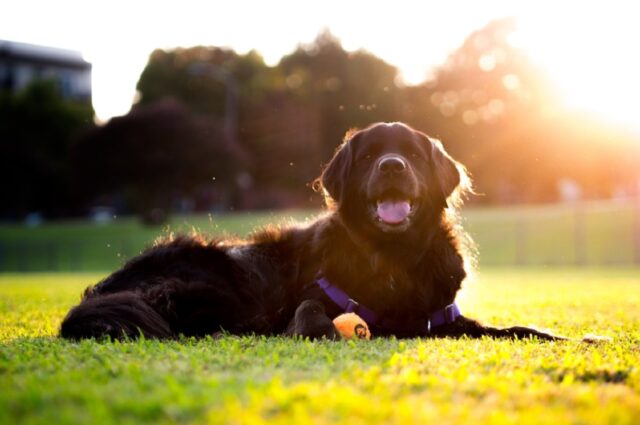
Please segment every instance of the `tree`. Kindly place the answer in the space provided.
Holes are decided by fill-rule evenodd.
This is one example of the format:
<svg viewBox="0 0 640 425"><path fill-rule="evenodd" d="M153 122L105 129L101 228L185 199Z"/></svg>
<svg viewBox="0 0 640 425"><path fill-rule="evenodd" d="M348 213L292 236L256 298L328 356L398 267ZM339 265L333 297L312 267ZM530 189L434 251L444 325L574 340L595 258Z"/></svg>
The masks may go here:
<svg viewBox="0 0 640 425"><path fill-rule="evenodd" d="M205 191L227 184L237 166L236 158L225 143L222 127L219 122L192 114L184 105L175 100L167 99L151 104L136 107L127 115L114 118L104 126L96 128L84 135L74 148L73 159L76 179L82 185L80 189L88 200L97 196L118 192L126 193L131 203L146 223L156 224L165 220L175 202L185 196L196 197Z"/></svg>
<svg viewBox="0 0 640 425"><path fill-rule="evenodd" d="M181 102L194 112L211 116L223 117L225 113L225 85L221 78L216 78L212 72L198 72L194 64L206 64L213 70L227 73L232 76L240 91L241 98L251 95L261 95L269 85L273 70L265 65L261 56L254 51L241 55L229 49L215 47L197 46L189 48L180 48L168 51L158 49L153 52L138 81L137 88L140 95L139 104L144 105L171 97Z"/></svg>
<svg viewBox="0 0 640 425"><path fill-rule="evenodd" d="M310 45L301 46L292 54L283 58L276 67L268 67L254 51L242 56L230 50L202 46L170 51L157 50L151 56L138 84L141 106L168 95L180 100L194 113L222 118L229 112L225 107L226 85L214 74L225 73L231 76L237 89L237 118L238 128L236 144L245 158L244 166L250 177L251 187L242 191L231 186L229 190L244 193L240 207L275 207L304 203L310 191L307 185L319 174L321 162L328 160L346 131L353 126L363 126L377 120L390 120L399 118L395 102L398 90L394 83L398 70L365 51L347 53L335 37L325 31ZM212 73L194 73L195 65L208 64Z"/></svg>
<svg viewBox="0 0 640 425"><path fill-rule="evenodd" d="M398 86L396 68L366 51L346 52L336 37L325 30L310 44L300 46L292 53L282 58L277 67L268 67L254 51L242 56L228 49L201 47L154 52L138 84L141 106L168 96L179 99L194 113L221 118L230 110L224 105L227 88L220 78L193 72L194 65L205 63L232 77L237 91L237 137L234 145L244 159L242 167L251 183L241 190L231 182L227 190L238 194L240 207L273 207L298 205L302 195L309 193L307 185L320 171L320 163L328 161L347 129L376 122L401 120L442 139L450 152L468 166L482 195L476 202L552 201L558 198L558 181L567 178L580 182L589 196L607 196L635 173L628 154L631 137L594 120L576 116L564 106L557 89L524 52L509 41L517 25L512 18L492 22L471 34L437 71L433 79L417 86ZM624 141L612 148L607 142L609 135Z"/></svg>
<svg viewBox="0 0 640 425"><path fill-rule="evenodd" d="M354 127L365 126L376 121L393 121L400 118L399 97L400 90L396 85L398 70L375 56L363 50L350 53L343 49L339 40L326 30L318 36L312 44L299 46L296 51L282 59L278 65L289 95L298 100L308 109L316 110L320 117L321 140L323 140L322 160L328 160L347 130Z"/></svg>
<svg viewBox="0 0 640 425"><path fill-rule="evenodd" d="M0 96L0 147L2 151L0 158L0 186L3 199L0 209L0 215L15 218L21 217L30 212L39 212L49 216L59 216L71 212L73 201L71 191L70 168L67 160L69 147L75 134L82 130L93 126L93 112L92 106L61 98L54 81L36 81L16 95L5 93Z"/></svg>
<svg viewBox="0 0 640 425"><path fill-rule="evenodd" d="M443 139L448 150L468 167L482 196L475 200L484 202L551 201L558 199L558 182L563 179L571 179L581 184L586 195L606 197L631 174L622 153L633 146L629 137L592 117L578 116L565 107L557 89L544 72L532 62L525 52L510 43L510 37L516 29L516 20L502 19L490 23L480 30L473 32L437 71L434 79L420 86L405 90L406 104L413 105L404 118L409 122ZM624 167L628 172L611 173L615 165ZM614 137L622 141L613 145L608 140Z"/></svg>

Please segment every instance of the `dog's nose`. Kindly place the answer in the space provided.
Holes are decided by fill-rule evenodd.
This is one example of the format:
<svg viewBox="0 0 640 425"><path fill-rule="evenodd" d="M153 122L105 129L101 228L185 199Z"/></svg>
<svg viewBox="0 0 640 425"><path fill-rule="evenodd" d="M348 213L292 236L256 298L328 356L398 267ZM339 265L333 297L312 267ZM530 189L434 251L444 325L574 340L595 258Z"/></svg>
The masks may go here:
<svg viewBox="0 0 640 425"><path fill-rule="evenodd" d="M389 155L385 156L379 161L378 166L379 171L384 174L401 173L405 171L407 167L406 163L400 156L396 155Z"/></svg>

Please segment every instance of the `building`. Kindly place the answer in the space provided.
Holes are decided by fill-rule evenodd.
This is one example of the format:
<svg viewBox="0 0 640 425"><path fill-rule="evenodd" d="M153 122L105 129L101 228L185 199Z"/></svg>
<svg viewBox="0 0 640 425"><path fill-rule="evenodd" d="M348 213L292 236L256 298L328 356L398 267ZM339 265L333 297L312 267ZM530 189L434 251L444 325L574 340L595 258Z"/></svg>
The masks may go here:
<svg viewBox="0 0 640 425"><path fill-rule="evenodd" d="M16 42L0 40L0 91L18 92L35 80L52 80L56 81L63 97L91 103L91 64L83 59L81 54L75 51Z"/></svg>

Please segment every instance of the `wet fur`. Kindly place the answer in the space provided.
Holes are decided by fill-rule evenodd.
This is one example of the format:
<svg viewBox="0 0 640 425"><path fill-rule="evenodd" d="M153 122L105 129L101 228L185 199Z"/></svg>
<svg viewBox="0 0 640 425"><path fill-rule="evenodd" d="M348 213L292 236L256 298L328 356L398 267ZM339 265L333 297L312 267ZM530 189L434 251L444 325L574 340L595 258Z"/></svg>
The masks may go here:
<svg viewBox="0 0 640 425"><path fill-rule="evenodd" d="M268 227L241 241L206 240L198 236L183 236L159 242L99 283L87 289L81 303L70 311L61 325L60 336L72 339L108 336L114 338L128 337L167 338L212 335L222 330L236 334L283 334L335 338L337 333L330 320L343 312L312 282L319 272L359 302L387 318L401 320L426 320L431 313L453 302L466 276L465 266L468 262L463 243L465 236L451 218L461 194L470 187L464 168L447 154L440 143L402 123L376 125L348 134L319 180L319 188L325 192L330 209L325 215L305 226ZM417 195L417 212L406 231L386 232L366 214L365 205L376 189L385 186ZM370 326L373 336L395 335L399 337L448 336L536 337L553 340L558 337L521 327L502 329L488 327L465 317L459 317L455 322L436 329L428 335L417 332L399 332ZM386 152L397 152L407 158L409 169L407 175L392 182L375 171L375 159ZM308 300L318 301L321 308L310 308Z"/></svg>

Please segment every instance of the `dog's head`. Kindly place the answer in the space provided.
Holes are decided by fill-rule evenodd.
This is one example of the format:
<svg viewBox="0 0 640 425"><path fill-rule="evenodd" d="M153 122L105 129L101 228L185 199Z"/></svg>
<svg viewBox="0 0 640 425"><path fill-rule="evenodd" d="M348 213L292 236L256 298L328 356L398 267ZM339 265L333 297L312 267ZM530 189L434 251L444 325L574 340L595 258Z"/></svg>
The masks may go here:
<svg viewBox="0 0 640 425"><path fill-rule="evenodd" d="M328 203L335 206L343 217L351 221L367 221L359 225L373 228L385 233L396 233L403 232L429 217L438 217L451 201L457 200L460 192L468 186L468 180L464 168L447 154L440 142L402 123L377 123L363 130L349 132L320 177L320 181Z"/></svg>

